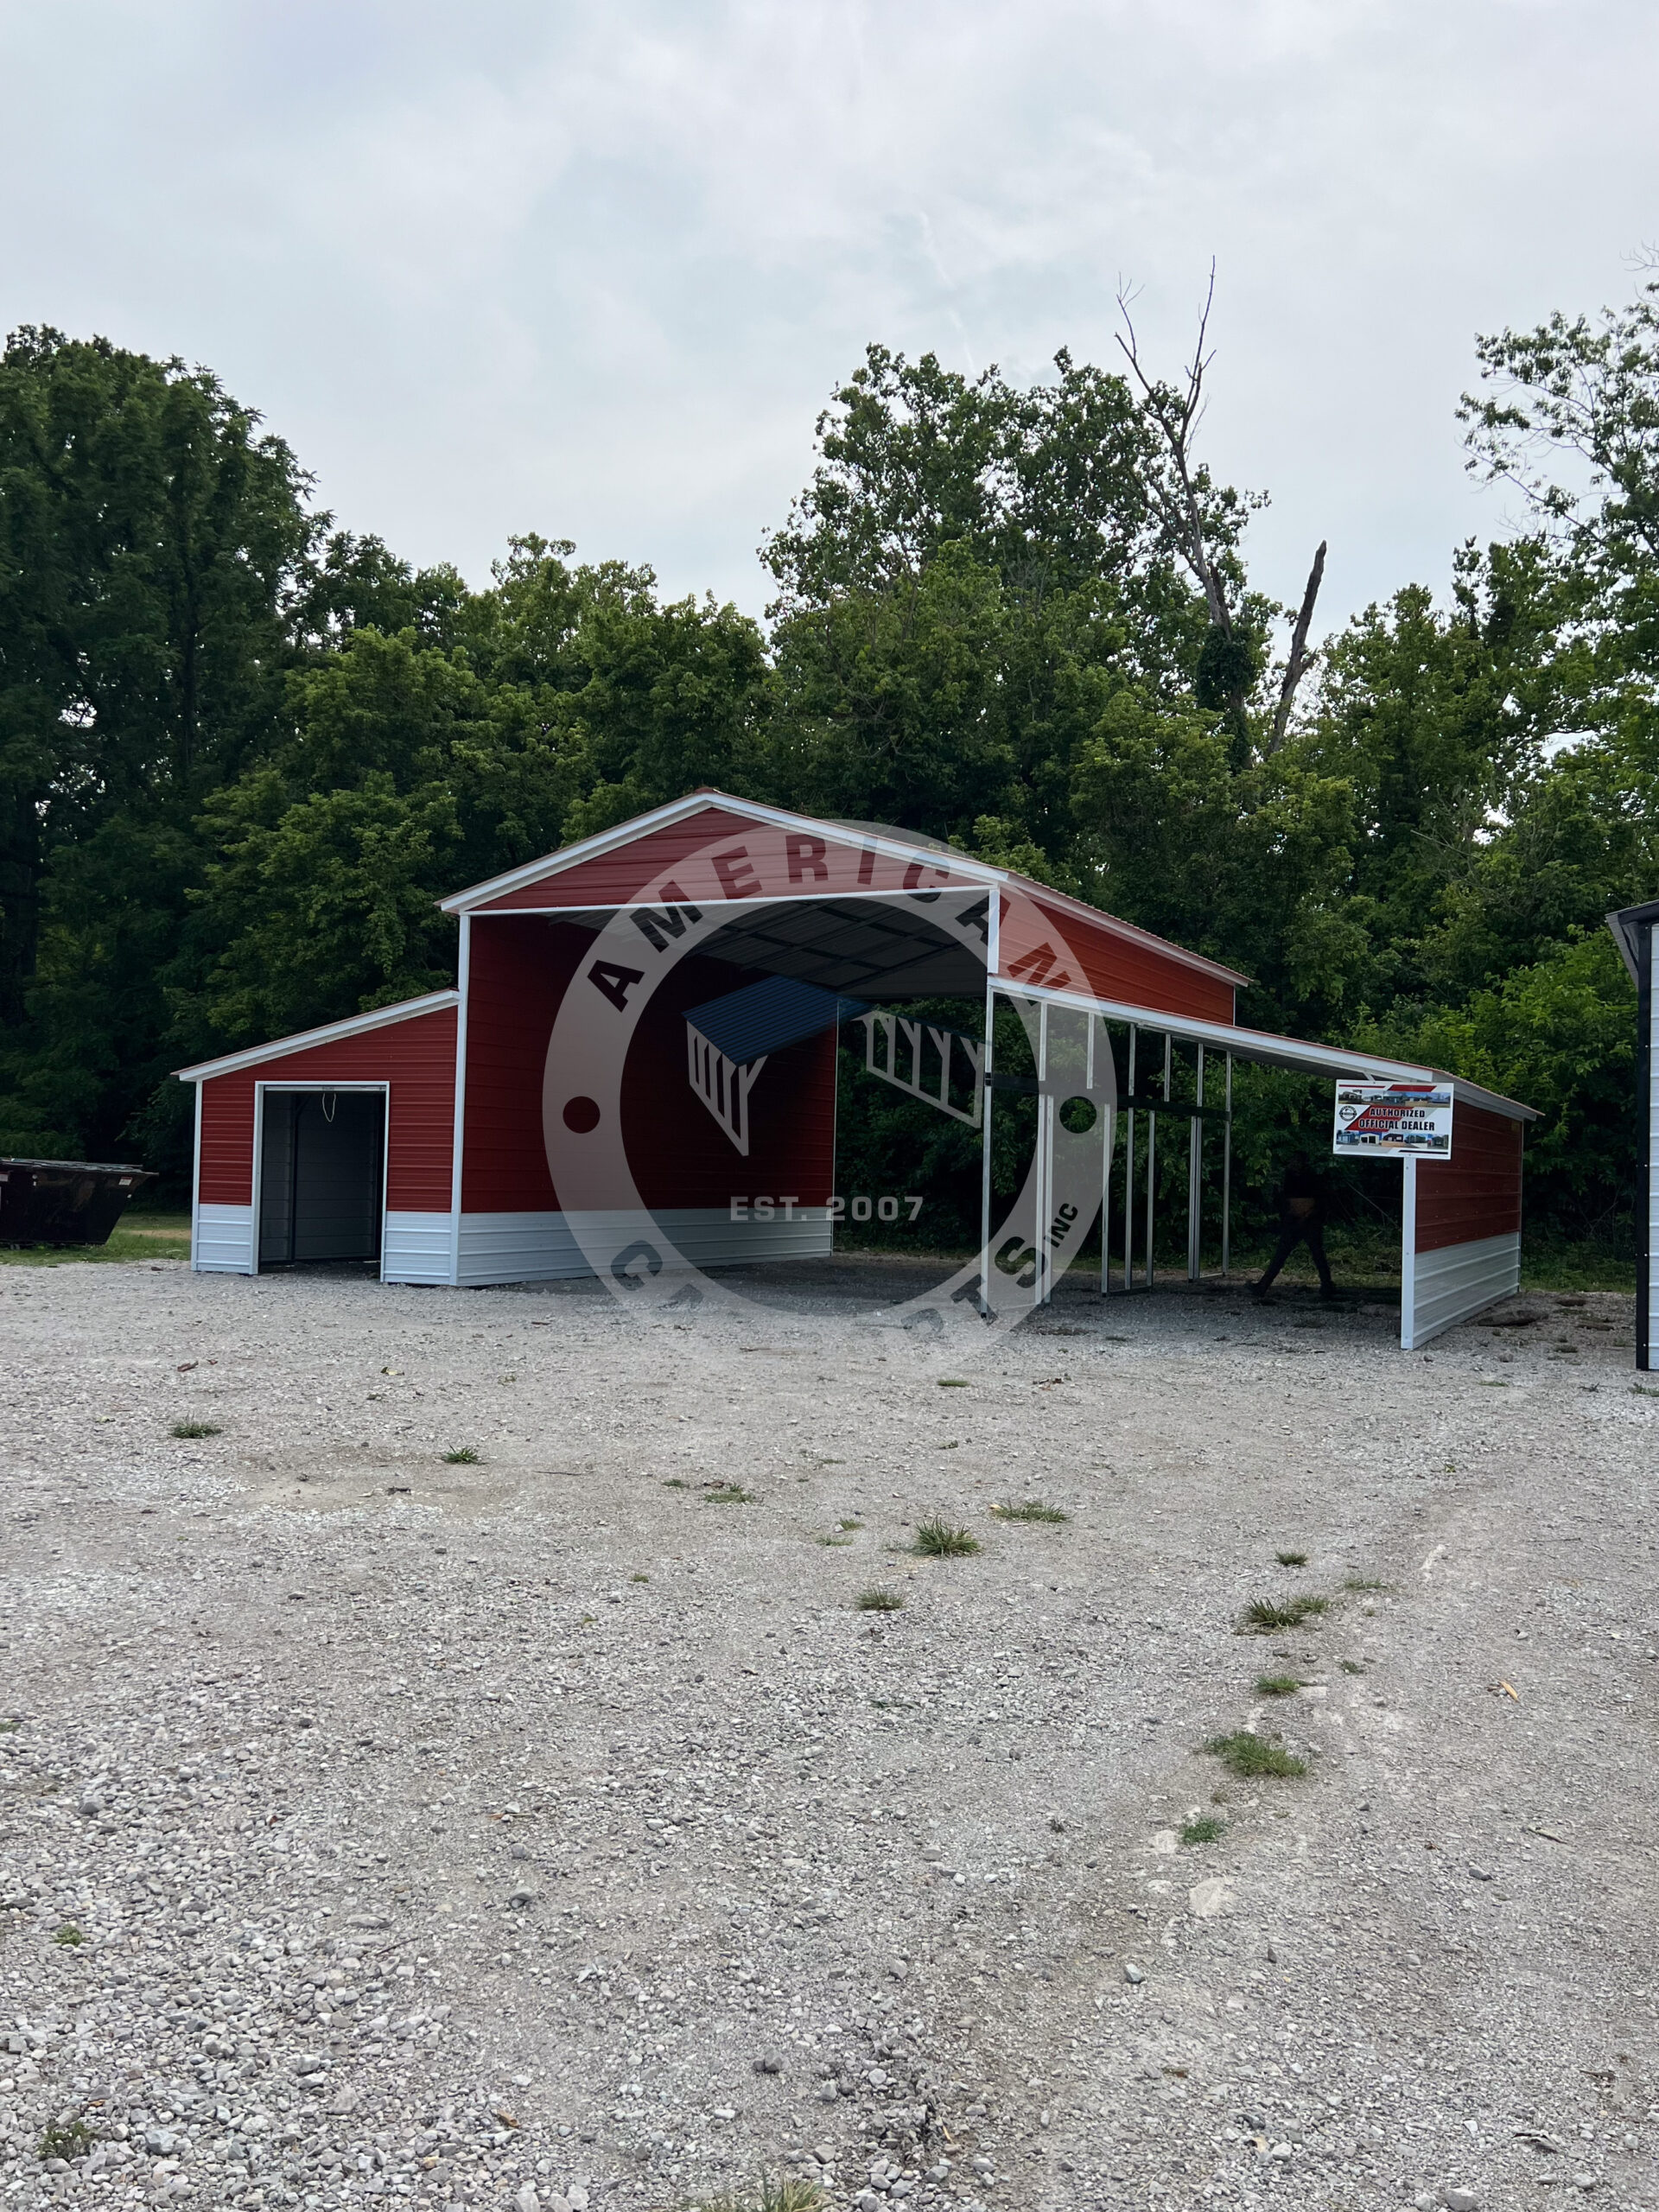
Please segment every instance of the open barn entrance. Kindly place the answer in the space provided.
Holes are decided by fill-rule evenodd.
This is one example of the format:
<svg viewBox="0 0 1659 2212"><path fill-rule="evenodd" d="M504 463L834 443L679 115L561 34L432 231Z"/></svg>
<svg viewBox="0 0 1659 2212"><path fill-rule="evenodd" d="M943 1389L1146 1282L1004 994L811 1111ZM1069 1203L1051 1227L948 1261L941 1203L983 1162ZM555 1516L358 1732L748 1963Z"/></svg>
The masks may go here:
<svg viewBox="0 0 1659 2212"><path fill-rule="evenodd" d="M259 1268L308 1264L345 1263L378 1268L381 1260L386 1096L384 1087L346 1089L262 1087L258 1233Z"/></svg>

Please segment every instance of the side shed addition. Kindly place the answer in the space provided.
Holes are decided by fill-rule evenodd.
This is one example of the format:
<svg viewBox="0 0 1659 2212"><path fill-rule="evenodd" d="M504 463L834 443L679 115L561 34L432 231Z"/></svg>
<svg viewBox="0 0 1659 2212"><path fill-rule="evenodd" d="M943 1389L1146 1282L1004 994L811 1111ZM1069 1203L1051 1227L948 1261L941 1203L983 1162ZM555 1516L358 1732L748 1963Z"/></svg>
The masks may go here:
<svg viewBox="0 0 1659 2212"><path fill-rule="evenodd" d="M457 991L448 990L387 1007L181 1071L197 1086L193 1257L197 1271L247 1274L297 1261L354 1261L376 1267L384 1280L437 1284L451 1280Z"/></svg>

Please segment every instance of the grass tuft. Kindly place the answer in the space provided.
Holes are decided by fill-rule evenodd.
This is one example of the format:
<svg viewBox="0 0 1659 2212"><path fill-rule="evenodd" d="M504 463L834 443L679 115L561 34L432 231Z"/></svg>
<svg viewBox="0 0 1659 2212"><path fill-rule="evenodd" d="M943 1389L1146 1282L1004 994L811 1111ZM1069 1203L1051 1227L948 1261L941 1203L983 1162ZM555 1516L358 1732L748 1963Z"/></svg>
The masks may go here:
<svg viewBox="0 0 1659 2212"><path fill-rule="evenodd" d="M1179 1840L1182 1845L1189 1847L1217 1840L1225 1833L1227 1822L1214 1815L1200 1815L1184 1823L1179 1831Z"/></svg>
<svg viewBox="0 0 1659 2212"><path fill-rule="evenodd" d="M1262 1675L1256 1679L1255 1688L1257 1694L1270 1697L1291 1696L1302 1687L1299 1678L1286 1675Z"/></svg>
<svg viewBox="0 0 1659 2212"><path fill-rule="evenodd" d="M1359 1675L1363 1674L1366 1670L1363 1662L1344 1659L1338 1662L1342 1670L1351 1675Z"/></svg>
<svg viewBox="0 0 1659 2212"><path fill-rule="evenodd" d="M900 1592L885 1586L878 1586L867 1588L859 1593L855 1601L855 1609L861 1611L890 1612L903 1609L906 1600Z"/></svg>
<svg viewBox="0 0 1659 2212"><path fill-rule="evenodd" d="M82 1931L73 1923L65 1923L55 1930L53 1940L59 1945L69 1948L79 1947L86 1940Z"/></svg>
<svg viewBox="0 0 1659 2212"><path fill-rule="evenodd" d="M188 1419L174 1423L171 1433L176 1440L197 1440L213 1437L222 1433L219 1427Z"/></svg>
<svg viewBox="0 0 1659 2212"><path fill-rule="evenodd" d="M688 1484L680 1478L671 1478L665 1479L663 1486L683 1491L689 1487Z"/></svg>
<svg viewBox="0 0 1659 2212"><path fill-rule="evenodd" d="M941 1517L934 1516L918 1523L914 1549L921 1556L938 1558L969 1556L977 1554L981 1548L979 1542L967 1529L947 1522Z"/></svg>
<svg viewBox="0 0 1659 2212"><path fill-rule="evenodd" d="M814 1537L817 1544L828 1548L842 1548L850 1546L854 1541L851 1535L839 1533L819 1533Z"/></svg>
<svg viewBox="0 0 1659 2212"><path fill-rule="evenodd" d="M819 2183L798 2177L776 2178L762 2176L755 2194L723 2192L716 2196L699 2196L693 2200L690 2212L826 2212L830 2201Z"/></svg>
<svg viewBox="0 0 1659 2212"><path fill-rule="evenodd" d="M702 1502L721 1505L742 1503L754 1502L754 1494L734 1483L727 1482L705 1490Z"/></svg>
<svg viewBox="0 0 1659 2212"><path fill-rule="evenodd" d="M48 2126L40 2142L38 2156L42 2162L54 2158L70 2161L86 2154L98 2139L84 2119L56 2121Z"/></svg>
<svg viewBox="0 0 1659 2212"><path fill-rule="evenodd" d="M1329 1600L1322 1596L1303 1594L1281 1602L1262 1599L1253 1600L1246 1606L1240 1624L1239 1633L1268 1634L1299 1627L1310 1618L1329 1611Z"/></svg>
<svg viewBox="0 0 1659 2212"><path fill-rule="evenodd" d="M1040 1500L1028 1499L1018 1503L1010 1502L994 1504L989 1510L999 1518L1014 1522L1063 1524L1070 1519L1067 1513Z"/></svg>
<svg viewBox="0 0 1659 2212"><path fill-rule="evenodd" d="M470 1465L479 1464L479 1453L471 1447L462 1447L444 1452L442 1456L443 1464L457 1465Z"/></svg>
<svg viewBox="0 0 1659 2212"><path fill-rule="evenodd" d="M842 1517L838 1523L840 1529L845 1532L852 1532L861 1530L864 1524L856 1518Z"/></svg>
<svg viewBox="0 0 1659 2212"><path fill-rule="evenodd" d="M1372 1577L1355 1575L1345 1579L1343 1586L1345 1592L1358 1593L1363 1592L1385 1592L1390 1586L1383 1580Z"/></svg>
<svg viewBox="0 0 1659 2212"><path fill-rule="evenodd" d="M1308 1561L1308 1555L1304 1552L1297 1550L1280 1550L1275 1554L1277 1564L1285 1567L1306 1567Z"/></svg>
<svg viewBox="0 0 1659 2212"><path fill-rule="evenodd" d="M1221 1759L1232 1772L1244 1779L1268 1777L1294 1777L1306 1774L1306 1762L1285 1751L1279 1745L1243 1730L1207 1740L1203 1749Z"/></svg>

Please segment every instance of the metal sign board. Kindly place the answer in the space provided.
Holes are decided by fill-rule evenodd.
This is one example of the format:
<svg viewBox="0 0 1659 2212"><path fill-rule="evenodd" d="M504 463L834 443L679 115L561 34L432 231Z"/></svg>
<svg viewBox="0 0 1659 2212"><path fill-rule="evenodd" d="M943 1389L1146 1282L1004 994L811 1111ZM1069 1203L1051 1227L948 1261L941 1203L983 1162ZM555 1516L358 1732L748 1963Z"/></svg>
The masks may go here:
<svg viewBox="0 0 1659 2212"><path fill-rule="evenodd" d="M1453 1095L1451 1084L1339 1083L1336 1084L1333 1154L1348 1158L1365 1154L1449 1159L1452 1144Z"/></svg>

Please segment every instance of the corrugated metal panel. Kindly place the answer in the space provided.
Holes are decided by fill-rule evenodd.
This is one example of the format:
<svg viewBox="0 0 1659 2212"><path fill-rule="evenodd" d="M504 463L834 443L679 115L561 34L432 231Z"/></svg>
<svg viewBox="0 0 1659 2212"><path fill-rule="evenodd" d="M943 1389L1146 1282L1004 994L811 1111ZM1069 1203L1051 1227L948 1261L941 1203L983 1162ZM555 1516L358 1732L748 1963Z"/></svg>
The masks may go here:
<svg viewBox="0 0 1659 2212"><path fill-rule="evenodd" d="M196 1210L191 1266L197 1272L230 1272L248 1275L255 1273L252 1205L203 1205Z"/></svg>
<svg viewBox="0 0 1659 2212"><path fill-rule="evenodd" d="M573 925L524 916L474 919L469 965L462 1215L553 1211L557 1205L548 1167L542 1117L542 1092L548 1041L564 990L584 953L592 957L592 937Z"/></svg>
<svg viewBox="0 0 1659 2212"><path fill-rule="evenodd" d="M731 1221L729 1209L658 1209L648 1216L589 1211L580 1217L584 1233L598 1248L621 1251L643 1236L662 1232L692 1265L709 1268L787 1258L823 1256L832 1250L833 1231L824 1206L801 1210L794 1221ZM461 1225L461 1281L466 1286L585 1277L593 1270L563 1212L463 1215Z"/></svg>
<svg viewBox="0 0 1659 2212"><path fill-rule="evenodd" d="M1420 1248L1408 1280L1408 1307L1402 1333L1402 1349L1414 1349L1519 1289L1521 1242L1519 1230L1425 1251ZM1428 1163L1418 1161L1419 1173Z"/></svg>
<svg viewBox="0 0 1659 2212"><path fill-rule="evenodd" d="M252 1161L255 1075L245 1072L207 1080L201 1084L200 1173L198 1197L201 1205L251 1207L252 1196Z"/></svg>
<svg viewBox="0 0 1659 2212"><path fill-rule="evenodd" d="M1235 1020L1235 987L1220 975L1206 973L1172 953L1165 955L1142 940L1117 934L1108 919L1087 920L1073 905L1062 909L1033 902L1055 935L1046 938L1027 921L1010 925L1011 912L1005 901L1001 972L1053 988L1065 988L1053 980L1070 957L1081 964L1084 974L1071 978L1071 988L1083 985L1102 997L1193 1018L1230 1023Z"/></svg>
<svg viewBox="0 0 1659 2212"><path fill-rule="evenodd" d="M804 1204L821 1205L830 1195L834 1135L835 1041L833 1031L779 1052L766 1065L754 1094L754 1134L748 1158L741 1157L690 1087L683 1011L718 995L728 998L745 971L696 954L681 962L639 1020L624 1071L624 1128L639 1189L647 1205L728 1207L731 1195L762 1190L796 1196ZM524 916L474 922L469 985L463 1217L556 1212L559 1204L548 1171L543 1121L543 1090L548 1043L563 989L593 944L590 935L573 926Z"/></svg>
<svg viewBox="0 0 1659 2212"><path fill-rule="evenodd" d="M453 1216L448 1211L388 1211L385 1220L382 1264L382 1280L412 1284L447 1284L450 1274Z"/></svg>
<svg viewBox="0 0 1659 2212"><path fill-rule="evenodd" d="M715 837L728 833L741 835L753 825L744 817L711 806L682 822L645 835L612 852L577 864L544 880L527 884L475 910L482 914L560 907L604 907L625 903L664 872Z"/></svg>
<svg viewBox="0 0 1659 2212"><path fill-rule="evenodd" d="M791 1258L825 1256L833 1251L833 1230L825 1205L800 1208L793 1221L732 1221L729 1210L658 1209L656 1217L685 1257L697 1267L710 1268Z"/></svg>
<svg viewBox="0 0 1659 2212"><path fill-rule="evenodd" d="M791 1195L804 1205L822 1205L831 1193L836 1077L836 1033L830 1029L770 1056L747 1102L749 1149L744 1156L692 1088L688 1071L684 1010L728 988L741 972L693 955L679 963L639 1020L624 1069L623 1132L640 1196L651 1208L728 1208L731 1197L758 1192Z"/></svg>
<svg viewBox="0 0 1659 2212"><path fill-rule="evenodd" d="M779 1051L868 1011L866 1004L788 977L772 976L685 1010L683 1019L728 1059L740 1064Z"/></svg>
<svg viewBox="0 0 1659 2212"><path fill-rule="evenodd" d="M559 1211L462 1212L460 1226L459 1283L468 1287L493 1283L568 1279L588 1275L592 1271Z"/></svg>
<svg viewBox="0 0 1659 2212"><path fill-rule="evenodd" d="M1420 1159L1417 1164L1416 1249L1420 1255L1521 1231L1523 1125L1516 1120L1458 1100L1454 1105L1452 1157L1446 1160Z"/></svg>
<svg viewBox="0 0 1659 2212"><path fill-rule="evenodd" d="M451 1007L203 1082L200 1201L206 1204L251 1205L255 1083L386 1082L390 1087L387 1190L388 1209L420 1211L447 1208L450 1194L456 1014Z"/></svg>

